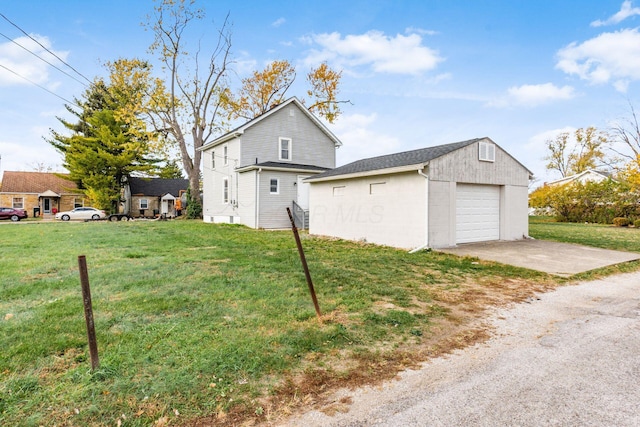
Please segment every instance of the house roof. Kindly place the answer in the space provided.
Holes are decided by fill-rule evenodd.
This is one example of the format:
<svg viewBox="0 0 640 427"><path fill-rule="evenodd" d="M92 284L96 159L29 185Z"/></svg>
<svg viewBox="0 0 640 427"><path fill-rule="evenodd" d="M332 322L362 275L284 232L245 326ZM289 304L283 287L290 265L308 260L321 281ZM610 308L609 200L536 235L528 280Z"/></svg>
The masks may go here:
<svg viewBox="0 0 640 427"><path fill-rule="evenodd" d="M189 186L189 181L186 179L175 179L153 178L139 178L133 177L129 179L129 186L132 195L159 196L170 194L175 197L180 197L180 190L186 190Z"/></svg>
<svg viewBox="0 0 640 427"><path fill-rule="evenodd" d="M325 172L328 168L321 167L313 165L293 164L294 163L276 162L269 161L243 166L236 169L239 172L243 172L256 169L281 170L301 171L308 172Z"/></svg>
<svg viewBox="0 0 640 427"><path fill-rule="evenodd" d="M51 191L57 195L66 194L82 194L75 182L68 180L68 174L37 172L27 172L5 171L3 175L0 192L5 193L23 193L40 194Z"/></svg>
<svg viewBox="0 0 640 427"><path fill-rule="evenodd" d="M590 181L597 180L599 181L611 178L612 174L607 171L600 171L592 169L589 169L580 173L568 176L546 183L548 185L560 185L565 184L576 181ZM590 174L594 178L589 178Z"/></svg>
<svg viewBox="0 0 640 427"><path fill-rule="evenodd" d="M348 164L325 172L308 179L308 181L322 180L324 178L363 173L380 170L422 165L434 159L487 138L476 138L475 139L409 151L363 159Z"/></svg>
<svg viewBox="0 0 640 427"><path fill-rule="evenodd" d="M324 133L334 142L335 146L341 146L342 142L314 115L295 97L292 97L266 112L255 118L232 130L210 142L199 148L198 150L205 150L240 136L245 132L245 130L253 126L291 104L295 105Z"/></svg>

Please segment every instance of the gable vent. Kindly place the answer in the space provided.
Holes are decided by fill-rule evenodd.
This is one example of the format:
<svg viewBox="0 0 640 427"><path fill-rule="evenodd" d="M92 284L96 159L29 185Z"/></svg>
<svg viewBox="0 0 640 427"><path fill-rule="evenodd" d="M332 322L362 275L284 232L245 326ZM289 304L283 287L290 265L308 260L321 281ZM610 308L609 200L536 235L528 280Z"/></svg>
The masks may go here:
<svg viewBox="0 0 640 427"><path fill-rule="evenodd" d="M491 143L485 142L479 142L479 161L495 162L495 145Z"/></svg>

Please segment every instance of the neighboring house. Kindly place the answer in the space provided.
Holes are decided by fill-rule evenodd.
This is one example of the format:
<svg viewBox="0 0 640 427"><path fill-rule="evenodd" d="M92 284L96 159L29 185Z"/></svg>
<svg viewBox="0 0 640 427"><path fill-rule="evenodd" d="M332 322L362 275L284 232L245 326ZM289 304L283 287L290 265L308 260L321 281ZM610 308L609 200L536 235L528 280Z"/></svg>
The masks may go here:
<svg viewBox="0 0 640 427"><path fill-rule="evenodd" d="M581 183L583 184L587 182L600 182L605 180L611 178L611 173L604 171L599 171L590 169L580 173L565 177L546 183L544 184L549 186L558 185L563 185L575 182Z"/></svg>
<svg viewBox="0 0 640 427"><path fill-rule="evenodd" d="M309 233L363 241L409 249L450 247L463 243L499 240L515 240L525 238L528 234L528 182L533 173L487 137L361 160L306 179L311 185L310 198L311 216Z"/></svg>
<svg viewBox="0 0 640 427"><path fill-rule="evenodd" d="M274 229L291 226L286 208L295 208L304 227L304 216L308 213L308 197L309 185L303 179L335 167L335 151L342 143L295 97L289 99L265 113L200 148L203 154L203 217L205 222L226 223L239 223L254 228Z"/></svg>
<svg viewBox="0 0 640 427"><path fill-rule="evenodd" d="M84 206L87 200L82 191L78 189L76 183L69 180L67 174L36 172L26 172L4 171L0 191L0 205L6 207L20 208L26 210L29 216L33 216L36 208L42 216L50 216L56 212L70 210L76 207Z"/></svg>
<svg viewBox="0 0 640 427"><path fill-rule="evenodd" d="M123 212L133 217L153 217L158 215L162 215L168 217L175 217L181 215L182 205L182 198L189 186L189 181L185 179L141 178L131 177L124 186L124 205Z"/></svg>

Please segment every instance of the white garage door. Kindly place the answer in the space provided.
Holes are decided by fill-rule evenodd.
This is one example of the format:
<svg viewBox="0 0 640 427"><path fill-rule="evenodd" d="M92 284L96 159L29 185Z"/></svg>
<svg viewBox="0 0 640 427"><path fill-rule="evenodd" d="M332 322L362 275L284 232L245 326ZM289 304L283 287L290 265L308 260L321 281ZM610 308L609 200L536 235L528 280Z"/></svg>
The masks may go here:
<svg viewBox="0 0 640 427"><path fill-rule="evenodd" d="M488 185L456 184L456 243L465 243L485 241L498 240L500 236L500 187Z"/></svg>

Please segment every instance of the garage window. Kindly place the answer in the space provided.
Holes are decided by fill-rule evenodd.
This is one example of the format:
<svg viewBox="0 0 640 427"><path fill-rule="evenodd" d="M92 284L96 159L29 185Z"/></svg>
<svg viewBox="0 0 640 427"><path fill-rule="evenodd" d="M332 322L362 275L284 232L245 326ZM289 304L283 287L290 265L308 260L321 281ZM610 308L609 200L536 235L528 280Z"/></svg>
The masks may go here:
<svg viewBox="0 0 640 427"><path fill-rule="evenodd" d="M495 162L495 145L490 143L484 142L479 142L479 161Z"/></svg>

